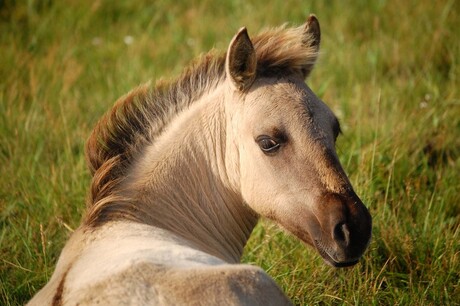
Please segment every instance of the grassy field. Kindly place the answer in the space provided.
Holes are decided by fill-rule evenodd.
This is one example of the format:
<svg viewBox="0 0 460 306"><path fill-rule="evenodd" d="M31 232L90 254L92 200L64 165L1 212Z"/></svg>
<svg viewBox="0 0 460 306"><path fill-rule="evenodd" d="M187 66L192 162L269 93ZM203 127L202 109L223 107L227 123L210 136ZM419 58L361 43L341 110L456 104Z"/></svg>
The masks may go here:
<svg viewBox="0 0 460 306"><path fill-rule="evenodd" d="M0 0L0 305L16 305L25 303L50 277L63 244L80 221L90 180L83 154L84 143L96 121L118 97L144 81L176 76L190 60L213 47L223 50L239 27L247 26L250 34L268 26L274 26L287 22L300 25L311 11L318 15L322 28L322 57L307 83L334 111L341 120L344 135L339 137L338 150L341 160L357 192L370 209L374 222L372 242L362 261L352 269L336 270L325 265L317 254L267 221L259 223L248 244L243 261L261 265L279 284L297 305L460 305L460 1L364 1L269 1L121 1L22 1Z"/></svg>

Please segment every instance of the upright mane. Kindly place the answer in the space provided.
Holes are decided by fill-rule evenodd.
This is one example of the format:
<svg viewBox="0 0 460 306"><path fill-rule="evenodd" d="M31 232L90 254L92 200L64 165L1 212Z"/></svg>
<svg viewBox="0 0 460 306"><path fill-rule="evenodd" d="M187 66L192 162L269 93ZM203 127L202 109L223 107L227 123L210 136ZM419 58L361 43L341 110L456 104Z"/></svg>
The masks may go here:
<svg viewBox="0 0 460 306"><path fill-rule="evenodd" d="M193 103L225 80L225 60L226 54L212 51L201 57L187 68L177 79L169 82L161 81L153 86L149 84L142 85L122 97L115 103L114 107L101 118L92 132L86 144L86 158L93 177L87 207L85 224L94 225L105 221L105 217L101 213L106 207L125 200L114 192L126 176L130 166L146 145L153 143L156 139L177 115L186 109ZM317 56L317 50L312 45L313 36L305 38L304 27L289 28L283 26L278 28L265 31L251 39L256 53L257 63L257 78L263 77L284 76L294 74L300 74L306 77L309 69L304 68L313 66ZM125 217L129 217L129 213L125 213Z"/></svg>

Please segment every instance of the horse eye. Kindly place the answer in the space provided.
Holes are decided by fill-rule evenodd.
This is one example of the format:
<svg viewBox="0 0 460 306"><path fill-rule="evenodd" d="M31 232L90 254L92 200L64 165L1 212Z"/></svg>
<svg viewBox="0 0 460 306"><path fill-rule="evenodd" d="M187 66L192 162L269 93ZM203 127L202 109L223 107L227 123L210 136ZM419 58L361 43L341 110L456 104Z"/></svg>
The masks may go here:
<svg viewBox="0 0 460 306"><path fill-rule="evenodd" d="M268 136L262 135L264 136L259 136L256 140L260 148L264 153L269 154L277 152L280 147L280 143L279 143L273 139Z"/></svg>

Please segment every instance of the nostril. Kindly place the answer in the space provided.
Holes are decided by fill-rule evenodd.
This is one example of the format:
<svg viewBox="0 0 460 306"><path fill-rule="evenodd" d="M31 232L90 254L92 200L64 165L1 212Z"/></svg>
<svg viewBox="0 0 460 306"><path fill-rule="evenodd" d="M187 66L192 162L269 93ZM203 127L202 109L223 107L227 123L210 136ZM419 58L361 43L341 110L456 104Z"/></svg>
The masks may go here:
<svg viewBox="0 0 460 306"><path fill-rule="evenodd" d="M334 240L338 243L344 247L348 246L350 242L350 233L348 227L345 223L339 223L334 227L333 236Z"/></svg>

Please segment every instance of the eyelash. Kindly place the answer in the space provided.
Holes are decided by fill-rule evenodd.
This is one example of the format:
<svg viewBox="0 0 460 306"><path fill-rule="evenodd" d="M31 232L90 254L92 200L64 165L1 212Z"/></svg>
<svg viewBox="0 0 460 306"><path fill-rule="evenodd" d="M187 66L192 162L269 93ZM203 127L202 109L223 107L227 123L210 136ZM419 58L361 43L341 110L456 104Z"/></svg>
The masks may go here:
<svg viewBox="0 0 460 306"><path fill-rule="evenodd" d="M256 141L263 152L268 155L276 153L280 148L282 144L278 141L269 136L265 135L262 135L257 137Z"/></svg>

